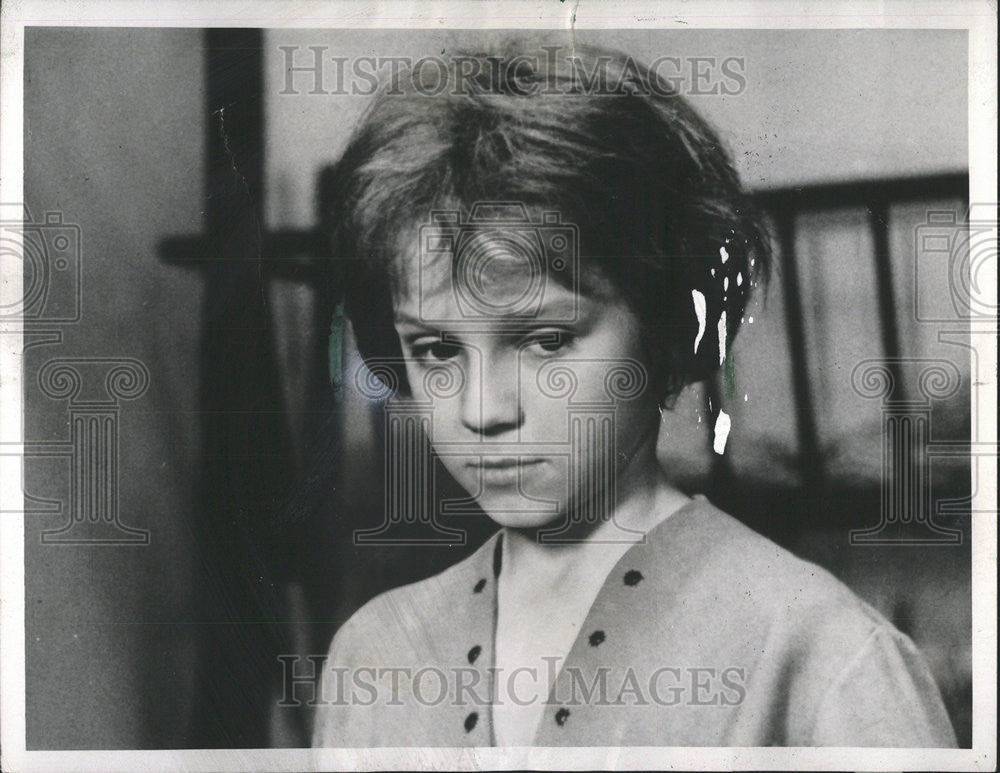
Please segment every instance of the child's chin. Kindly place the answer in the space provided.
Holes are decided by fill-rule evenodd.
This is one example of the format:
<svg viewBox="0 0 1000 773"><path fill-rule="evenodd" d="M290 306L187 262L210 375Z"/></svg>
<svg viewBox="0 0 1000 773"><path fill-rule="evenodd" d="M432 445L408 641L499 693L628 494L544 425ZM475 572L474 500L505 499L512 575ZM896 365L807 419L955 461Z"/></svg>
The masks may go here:
<svg viewBox="0 0 1000 773"><path fill-rule="evenodd" d="M554 525L560 522L560 514L542 513L510 512L500 506L494 507L489 507L481 503L488 517L500 526L515 529L535 530Z"/></svg>

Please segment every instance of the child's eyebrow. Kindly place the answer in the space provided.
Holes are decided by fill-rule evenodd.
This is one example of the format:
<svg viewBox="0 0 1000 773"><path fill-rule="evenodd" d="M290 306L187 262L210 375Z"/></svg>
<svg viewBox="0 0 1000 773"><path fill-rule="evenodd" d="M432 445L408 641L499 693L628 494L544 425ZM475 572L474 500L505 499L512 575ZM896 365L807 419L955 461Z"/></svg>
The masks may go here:
<svg viewBox="0 0 1000 773"><path fill-rule="evenodd" d="M409 325L415 327L426 327L424 321L413 317L403 312L397 311L394 315L394 321L399 324Z"/></svg>
<svg viewBox="0 0 1000 773"><path fill-rule="evenodd" d="M563 322L577 318L580 314L584 305L581 296L577 295L576 297L554 301L543 301L540 307L535 321L541 324Z"/></svg>
<svg viewBox="0 0 1000 773"><path fill-rule="evenodd" d="M431 336L437 338L441 338L441 331L435 328L431 328L420 322L411 318L401 319L397 318L396 323L400 340L405 343L411 343L417 339L424 338Z"/></svg>

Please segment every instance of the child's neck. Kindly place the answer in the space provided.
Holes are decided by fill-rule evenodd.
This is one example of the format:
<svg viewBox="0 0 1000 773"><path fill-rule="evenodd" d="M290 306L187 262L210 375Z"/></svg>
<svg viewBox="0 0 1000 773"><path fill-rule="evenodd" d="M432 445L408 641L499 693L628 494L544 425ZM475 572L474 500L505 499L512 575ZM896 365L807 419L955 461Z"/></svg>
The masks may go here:
<svg viewBox="0 0 1000 773"><path fill-rule="evenodd" d="M653 453L639 465L630 465L629 475L617 485L619 496L612 516L596 524L582 524L571 532L572 538L562 543L542 542L539 530L507 529L503 554L504 571L517 575L519 568L536 565L528 574L537 575L538 565L545 565L554 578L562 574L567 565L575 563L582 552L595 551L624 553L628 546L642 539L645 534L690 500L667 481ZM622 546L617 551L615 545Z"/></svg>

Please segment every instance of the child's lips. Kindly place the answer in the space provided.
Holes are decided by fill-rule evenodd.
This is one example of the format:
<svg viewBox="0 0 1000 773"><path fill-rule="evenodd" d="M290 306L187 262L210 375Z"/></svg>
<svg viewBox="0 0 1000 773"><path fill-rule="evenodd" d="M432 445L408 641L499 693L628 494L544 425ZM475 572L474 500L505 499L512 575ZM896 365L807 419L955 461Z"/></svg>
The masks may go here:
<svg viewBox="0 0 1000 773"><path fill-rule="evenodd" d="M515 483L522 477L539 468L546 460L539 458L507 457L482 458L466 462L467 469L477 473L483 483L488 484L508 485Z"/></svg>
<svg viewBox="0 0 1000 773"><path fill-rule="evenodd" d="M537 458L527 458L515 456L507 456L505 457L485 457L468 463L467 466L485 469L502 469L515 468L519 466L523 467L540 463L544 460Z"/></svg>

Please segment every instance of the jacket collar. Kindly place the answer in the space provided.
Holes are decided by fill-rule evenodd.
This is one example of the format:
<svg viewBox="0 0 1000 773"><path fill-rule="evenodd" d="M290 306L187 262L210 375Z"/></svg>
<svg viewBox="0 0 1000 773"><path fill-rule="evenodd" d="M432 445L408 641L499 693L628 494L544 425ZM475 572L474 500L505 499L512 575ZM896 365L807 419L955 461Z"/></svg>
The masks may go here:
<svg viewBox="0 0 1000 773"><path fill-rule="evenodd" d="M639 541L625 552L609 573L588 612L550 693L535 738L538 745L559 742L555 739L545 741L567 722L573 709L561 705L558 697L569 689L570 672L566 666L591 668L598 666L602 655L613 659L615 628L625 631L633 616L642 614L642 608L654 602L662 604L664 585L669 583L667 572L672 576L697 563L699 549L708 549L708 540L698 535L712 520L698 516L717 511L699 496L658 524ZM460 665L477 669L480 685L487 686L491 703L495 696L495 643L498 602L497 581L502 569L502 555L505 530L500 530L466 560L446 571L440 578L457 591L452 597L455 616L465 624L457 627L468 639L440 654L443 660L461 660ZM491 704L471 709L464 720L470 745L494 744L495 740Z"/></svg>

